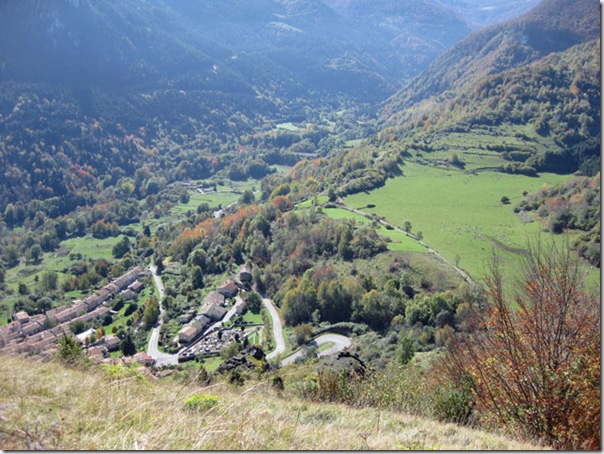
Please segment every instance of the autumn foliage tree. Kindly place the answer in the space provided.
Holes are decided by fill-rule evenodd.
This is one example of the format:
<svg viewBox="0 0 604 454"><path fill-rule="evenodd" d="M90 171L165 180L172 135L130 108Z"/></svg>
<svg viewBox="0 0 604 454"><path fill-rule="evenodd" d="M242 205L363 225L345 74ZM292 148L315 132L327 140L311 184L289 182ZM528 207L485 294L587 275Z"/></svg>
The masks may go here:
<svg viewBox="0 0 604 454"><path fill-rule="evenodd" d="M487 282L488 308L480 316L481 328L473 334L460 334L450 343L444 366L450 379L458 379L467 373L472 377L474 398L478 412L488 421L518 428L527 435L540 440L558 449L600 449L600 339L599 296L587 293L576 253L569 248L545 247L538 243L529 247L529 253L524 265L521 290L515 299L515 307L504 289L499 263L494 258Z"/></svg>

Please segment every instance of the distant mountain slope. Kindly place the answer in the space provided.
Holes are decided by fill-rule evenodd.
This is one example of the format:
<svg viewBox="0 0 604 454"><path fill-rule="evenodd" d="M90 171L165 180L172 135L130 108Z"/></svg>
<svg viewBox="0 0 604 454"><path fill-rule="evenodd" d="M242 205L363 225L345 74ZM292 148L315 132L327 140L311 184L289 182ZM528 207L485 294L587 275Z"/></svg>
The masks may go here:
<svg viewBox="0 0 604 454"><path fill-rule="evenodd" d="M357 1L354 8L333 0L275 0L204 2L185 0L114 1L68 0L7 0L0 5L0 79L53 82L111 87L136 86L148 87L175 79L194 80L196 88L238 91L274 85L283 89L283 95L306 96L321 92L345 95L364 101L374 101L389 95L403 82L416 74L448 46L466 36L472 30L463 21L433 0L423 0L420 6L417 2Z"/></svg>
<svg viewBox="0 0 604 454"><path fill-rule="evenodd" d="M460 15L470 24L478 28L499 23L521 15L538 4L542 0L440 0L443 5Z"/></svg>
<svg viewBox="0 0 604 454"><path fill-rule="evenodd" d="M375 48L376 57L381 57L386 49L395 48L391 56L391 66L397 64L400 78L406 79L409 74L417 74L418 68L423 68L444 50L470 33L472 29L463 19L444 6L433 0L323 0L337 12L354 21L356 34L367 36L380 36L384 43L383 49ZM379 58L385 63L389 61Z"/></svg>
<svg viewBox="0 0 604 454"><path fill-rule="evenodd" d="M477 31L447 51L430 65L426 71L416 78L405 88L391 98L384 110L384 117L400 111L432 96L445 96L448 90L459 90L474 84L483 77L528 64L550 53L563 51L573 46L599 37L600 29L599 4L597 0L579 0L571 2L564 0L544 0L541 4L519 18Z"/></svg>
<svg viewBox="0 0 604 454"><path fill-rule="evenodd" d="M571 4L560 0L547 0L520 18L476 32L442 55L421 75L385 103L381 112L382 137L406 137L405 146L412 146L409 141L424 140L423 151L447 148L445 136L452 133L473 133L472 139L466 141L468 150L477 148L500 152L499 156L508 161L500 170L533 174L538 171L569 173L579 170L588 175L594 175L599 169L601 75L599 3L594 0L579 0ZM438 139L442 145L425 145Z"/></svg>
<svg viewBox="0 0 604 454"><path fill-rule="evenodd" d="M436 54L471 31L469 27L433 0L423 0L421 9L404 10L414 3L359 1L360 9L345 12L332 6L329 0L225 0L221 1L167 0L7 0L0 2L0 175L0 213L10 203L45 203L44 211L63 214L74 206L94 203L101 187L122 186L144 164L168 182L181 178L206 178L227 165L239 152L240 139L259 129L271 130L270 121L304 121L309 114L383 100L429 63ZM437 46L425 38L426 29L439 30ZM366 20L364 11L372 10L371 20ZM33 204L31 213L42 210Z"/></svg>

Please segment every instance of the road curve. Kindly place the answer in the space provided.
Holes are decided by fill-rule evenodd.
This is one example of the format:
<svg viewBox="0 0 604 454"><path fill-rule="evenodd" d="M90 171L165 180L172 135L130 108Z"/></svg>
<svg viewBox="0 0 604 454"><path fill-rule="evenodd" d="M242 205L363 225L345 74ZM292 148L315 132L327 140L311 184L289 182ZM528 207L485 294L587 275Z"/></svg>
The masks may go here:
<svg viewBox="0 0 604 454"><path fill-rule="evenodd" d="M319 353L317 356L320 357L328 356L334 354L347 348L351 345L351 338L339 334L327 333L317 337L309 343L318 346L328 343L333 343L335 345ZM280 364L281 368L294 362L305 353L303 349L299 349L291 355L284 359Z"/></svg>
<svg viewBox="0 0 604 454"><path fill-rule="evenodd" d="M285 350L285 346L280 318L277 310L270 299L266 298L263 298L263 303L270 315L272 319L273 331L273 336L275 340L276 346L274 350L266 356L266 359L269 360L284 352Z"/></svg>
<svg viewBox="0 0 604 454"><path fill-rule="evenodd" d="M157 268L153 263L149 268L153 276L154 281L159 294L159 301L160 313L157 324L153 329L150 338L147 350L147 354L154 358L158 365L174 365L178 364L178 355L174 354L169 354L162 352L158 349L158 344L161 325L163 321L164 311L161 305L161 302L164 297L164 287L161 278L157 273Z"/></svg>

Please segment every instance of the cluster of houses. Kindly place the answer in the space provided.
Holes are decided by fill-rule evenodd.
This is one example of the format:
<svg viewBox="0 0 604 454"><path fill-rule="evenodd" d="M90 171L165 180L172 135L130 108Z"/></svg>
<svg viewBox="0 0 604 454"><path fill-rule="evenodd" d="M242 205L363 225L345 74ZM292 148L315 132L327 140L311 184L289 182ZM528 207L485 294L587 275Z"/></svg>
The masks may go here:
<svg viewBox="0 0 604 454"><path fill-rule="evenodd" d="M251 334L256 328L249 328L242 330L228 330L212 332L189 349L189 355L199 356L200 355L215 355L220 352L221 348L235 341L245 338Z"/></svg>
<svg viewBox="0 0 604 454"><path fill-rule="evenodd" d="M187 323L180 331L178 335L178 340L181 345L189 345L203 335L211 325L223 319L228 312L226 308L228 299L236 297L239 291L239 285L232 280L228 280L220 285L216 290L209 293L205 299L200 311L198 315L195 315L195 310L181 316L181 323ZM239 274L240 285L244 286L252 281L251 267L248 265L242 265ZM243 301L239 301L234 307L235 313L243 313L244 305Z"/></svg>
<svg viewBox="0 0 604 454"><path fill-rule="evenodd" d="M88 322L102 318L109 313L110 309L102 304L119 294L125 292L139 292L144 285L137 280L146 271L140 267L136 267L106 285L97 292L82 300L74 300L70 306L61 306L48 311L44 314L30 316L24 311L14 314L12 322L0 328L0 351L4 354L27 354L43 356L48 356L54 353L56 349L56 343L63 334L71 335L70 325L78 321ZM108 341L113 350L116 338Z"/></svg>

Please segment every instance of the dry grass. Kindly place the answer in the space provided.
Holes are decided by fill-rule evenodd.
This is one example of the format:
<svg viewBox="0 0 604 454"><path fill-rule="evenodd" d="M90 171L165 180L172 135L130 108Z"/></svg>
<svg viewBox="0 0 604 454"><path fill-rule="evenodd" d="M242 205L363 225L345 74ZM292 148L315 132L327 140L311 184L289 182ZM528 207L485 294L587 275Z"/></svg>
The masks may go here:
<svg viewBox="0 0 604 454"><path fill-rule="evenodd" d="M276 450L302 449L323 450L389 449L500 450L523 450L540 449L536 446L492 434L390 412L379 412L374 408L354 409L341 405L321 404L281 397L265 383L250 384L237 389L223 383L205 389L198 386L144 381L134 378L111 382L103 371L84 372L65 368L57 363L34 363L20 359L1 357L0 362L0 449L123 450L142 449L165 450ZM195 393L205 393L219 396L219 404L209 410L198 412L185 409L184 401Z"/></svg>

